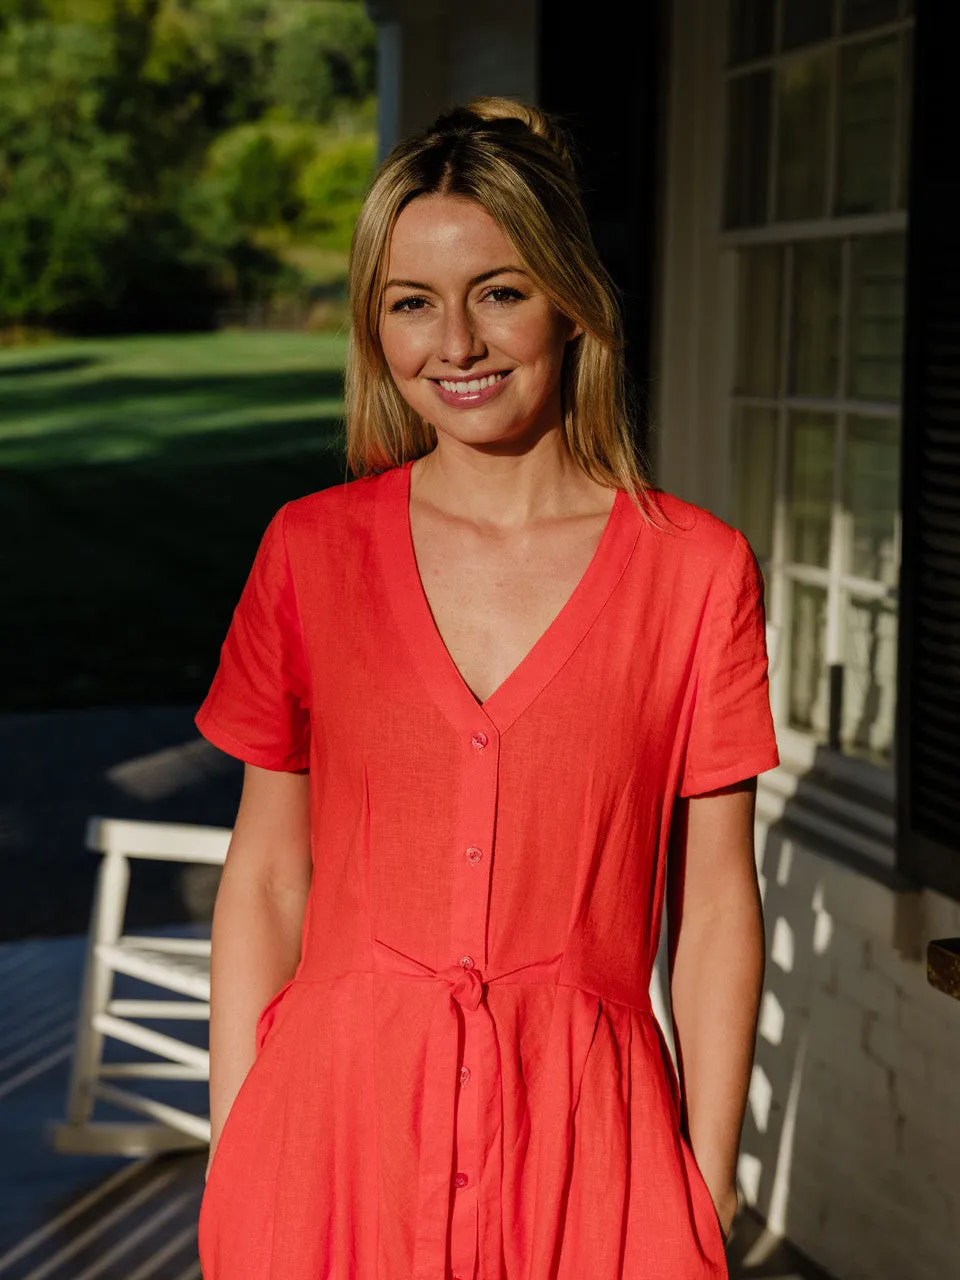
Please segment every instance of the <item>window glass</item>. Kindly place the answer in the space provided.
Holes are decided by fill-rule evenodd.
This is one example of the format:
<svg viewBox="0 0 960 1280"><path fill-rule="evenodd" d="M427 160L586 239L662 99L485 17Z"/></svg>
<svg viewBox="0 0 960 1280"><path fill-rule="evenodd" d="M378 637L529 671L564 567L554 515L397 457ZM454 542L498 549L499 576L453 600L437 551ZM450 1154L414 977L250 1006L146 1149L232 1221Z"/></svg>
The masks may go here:
<svg viewBox="0 0 960 1280"><path fill-rule="evenodd" d="M729 83L727 148L725 225L730 228L764 224L767 220L770 127L771 73L765 71L734 78Z"/></svg>
<svg viewBox="0 0 960 1280"><path fill-rule="evenodd" d="M832 35L833 21L833 0L783 0L783 14L782 49L788 50L807 44L827 39Z"/></svg>
<svg viewBox="0 0 960 1280"><path fill-rule="evenodd" d="M863 30L891 22L897 18L898 0L842 0L842 29L845 33Z"/></svg>
<svg viewBox="0 0 960 1280"><path fill-rule="evenodd" d="M737 389L740 393L761 396L776 396L780 384L781 338L781 308L784 252L781 246L757 248L741 251L738 263Z"/></svg>
<svg viewBox="0 0 960 1280"><path fill-rule="evenodd" d="M837 395L839 372L840 331L841 245L839 241L806 242L795 247L794 257L789 389L793 394L832 397Z"/></svg>
<svg viewBox="0 0 960 1280"><path fill-rule="evenodd" d="M848 395L857 398L895 403L900 399L902 363L905 272L905 244L903 236L899 234L856 239L851 246L851 279L848 357Z"/></svg>
<svg viewBox="0 0 960 1280"><path fill-rule="evenodd" d="M775 625L783 630L784 660L774 676L789 725L830 748L890 767L896 692L897 587L900 570L900 454L906 239L892 213L908 208L913 66L912 0L727 0L730 25L728 87L724 221L737 252L735 362L731 420L733 514L770 580Z"/></svg>
<svg viewBox="0 0 960 1280"><path fill-rule="evenodd" d="M736 64L767 56L773 52L774 0L731 0L729 8L729 62Z"/></svg>
<svg viewBox="0 0 960 1280"><path fill-rule="evenodd" d="M847 574L895 586L898 580L899 554L899 519L900 432L898 420L852 416L848 419L844 471L844 570Z"/></svg>
<svg viewBox="0 0 960 1280"><path fill-rule="evenodd" d="M777 84L779 118L776 217L781 221L820 217L825 213L831 61L829 54L820 53L792 58L778 69Z"/></svg>
<svg viewBox="0 0 960 1280"><path fill-rule="evenodd" d="M789 501L791 538L790 555L795 562L827 568L830 554L833 491L835 423L831 415L812 413L791 413L789 419Z"/></svg>
<svg viewBox="0 0 960 1280"><path fill-rule="evenodd" d="M791 727L811 734L823 743L827 740L829 723L829 690L825 654L825 641L827 606L827 594L825 589L792 581L790 593L791 618L788 715Z"/></svg>
<svg viewBox="0 0 960 1280"><path fill-rule="evenodd" d="M889 764L892 752L896 698L897 638L897 617L895 605L889 600L851 597L846 602L843 631L844 647L842 709L840 717L842 747L848 753L864 757L878 764Z"/></svg>
<svg viewBox="0 0 960 1280"><path fill-rule="evenodd" d="M897 88L901 56L899 38L853 44L843 49L841 58L839 164L837 188L837 213L858 214L884 211L891 207L893 196L892 183L897 127Z"/></svg>
<svg viewBox="0 0 960 1280"><path fill-rule="evenodd" d="M761 563L768 561L772 551L773 503L776 449L777 415L775 410L744 407L736 411L734 426L734 447L735 505L738 526L746 537Z"/></svg>

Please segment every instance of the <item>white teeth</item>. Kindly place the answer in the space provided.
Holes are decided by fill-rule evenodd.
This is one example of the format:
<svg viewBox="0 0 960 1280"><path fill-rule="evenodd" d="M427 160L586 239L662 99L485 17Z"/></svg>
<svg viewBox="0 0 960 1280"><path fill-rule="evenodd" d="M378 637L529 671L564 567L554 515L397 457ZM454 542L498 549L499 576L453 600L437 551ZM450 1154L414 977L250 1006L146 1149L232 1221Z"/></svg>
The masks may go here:
<svg viewBox="0 0 960 1280"><path fill-rule="evenodd" d="M438 380L440 385L446 390L458 394L474 394L500 381L506 374L498 373L478 379L472 379L468 381L458 381Z"/></svg>

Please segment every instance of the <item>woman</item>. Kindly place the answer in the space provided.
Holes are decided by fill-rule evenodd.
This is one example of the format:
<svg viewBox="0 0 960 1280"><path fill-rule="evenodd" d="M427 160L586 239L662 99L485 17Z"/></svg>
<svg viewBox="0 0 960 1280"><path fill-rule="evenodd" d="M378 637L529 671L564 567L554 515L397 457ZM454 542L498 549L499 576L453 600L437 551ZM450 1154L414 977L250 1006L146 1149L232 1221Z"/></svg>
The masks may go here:
<svg viewBox="0 0 960 1280"><path fill-rule="evenodd" d="M736 1208L735 1170L763 968L763 936L752 840L755 774L778 763L768 700L761 580L745 539L709 514L645 484L627 432L616 302L592 245L562 135L541 113L504 100L480 99L397 147L380 168L358 222L351 255L352 338L347 377L348 455L357 480L288 504L269 525L230 629L215 682L196 720L208 739L246 762L244 791L214 913L211 1107L214 1144L199 1226L205 1280L687 1280L725 1276L724 1241ZM668 845L671 989L683 1098L647 997L667 881Z"/></svg>

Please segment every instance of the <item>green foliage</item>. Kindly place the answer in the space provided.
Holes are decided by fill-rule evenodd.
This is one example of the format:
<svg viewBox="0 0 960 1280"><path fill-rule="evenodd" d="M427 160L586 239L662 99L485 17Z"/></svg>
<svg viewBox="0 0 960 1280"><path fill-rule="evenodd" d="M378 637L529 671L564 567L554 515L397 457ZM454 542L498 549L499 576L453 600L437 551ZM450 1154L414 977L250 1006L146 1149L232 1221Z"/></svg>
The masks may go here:
<svg viewBox="0 0 960 1280"><path fill-rule="evenodd" d="M124 232L127 216L123 178L128 140L102 132L98 120L103 100L102 75L110 56L110 43L103 31L80 25L51 26L13 21L6 28L0 48L0 315L12 321L54 316L86 300L106 305L115 289L108 262L110 245Z"/></svg>
<svg viewBox="0 0 960 1280"><path fill-rule="evenodd" d="M278 38L270 85L271 99L294 119L320 123L330 118L336 99L362 99L373 91L375 72L369 21L360 6L340 0L315 0L289 7Z"/></svg>
<svg viewBox="0 0 960 1280"><path fill-rule="evenodd" d="M239 126L220 135L209 149L206 158L206 172L219 189L232 215L239 225L249 228L277 226L280 222L294 222L299 212L299 202L296 189L298 176L304 165L311 159L317 148L317 132L312 126L292 125L274 121L261 121L254 124Z"/></svg>
<svg viewBox="0 0 960 1280"><path fill-rule="evenodd" d="M280 260L285 243L345 248L372 165L373 147L367 119L375 71L375 33L358 0L76 0L0 0L0 324L49 322L85 327L165 327L206 323L219 303L296 287L295 273Z"/></svg>
<svg viewBox="0 0 960 1280"><path fill-rule="evenodd" d="M304 210L300 220L305 227L319 232L318 241L331 248L347 249L364 194L372 176L376 159L376 139L371 133L331 143L317 151L300 175L299 188Z"/></svg>

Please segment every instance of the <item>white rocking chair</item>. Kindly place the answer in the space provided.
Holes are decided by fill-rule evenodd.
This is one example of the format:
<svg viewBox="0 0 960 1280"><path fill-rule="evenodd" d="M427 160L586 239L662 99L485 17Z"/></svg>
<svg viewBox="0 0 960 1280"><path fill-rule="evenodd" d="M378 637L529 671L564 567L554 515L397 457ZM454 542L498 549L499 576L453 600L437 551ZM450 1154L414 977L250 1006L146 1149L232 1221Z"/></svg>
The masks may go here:
<svg viewBox="0 0 960 1280"><path fill-rule="evenodd" d="M54 1149L61 1153L145 1156L169 1150L200 1148L210 1142L209 1118L111 1083L108 1079L205 1080L209 1078L209 1052L142 1024L142 1019L210 1020L210 939L123 934L132 858L223 865L231 835L229 828L91 817L87 828L86 847L103 854L94 895L65 1122L50 1126L49 1137ZM115 999L114 974L129 975L187 999ZM156 1055L157 1061L103 1062L103 1045L108 1036ZM92 1112L98 1099L147 1118L136 1122L95 1122Z"/></svg>

